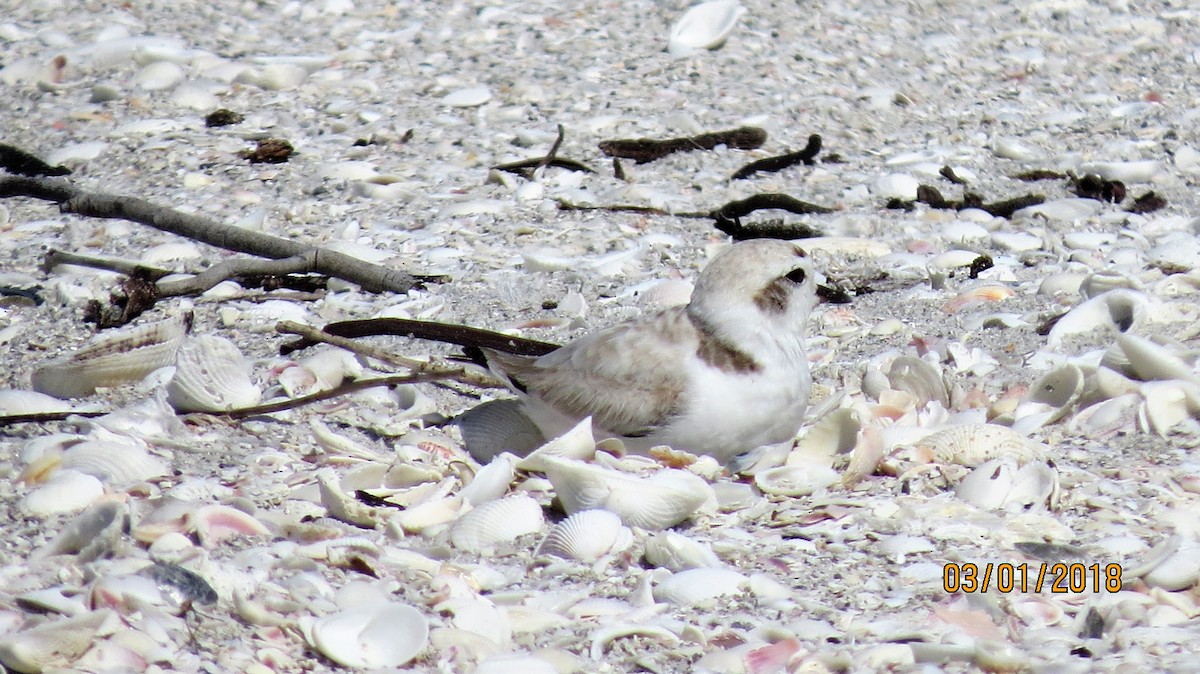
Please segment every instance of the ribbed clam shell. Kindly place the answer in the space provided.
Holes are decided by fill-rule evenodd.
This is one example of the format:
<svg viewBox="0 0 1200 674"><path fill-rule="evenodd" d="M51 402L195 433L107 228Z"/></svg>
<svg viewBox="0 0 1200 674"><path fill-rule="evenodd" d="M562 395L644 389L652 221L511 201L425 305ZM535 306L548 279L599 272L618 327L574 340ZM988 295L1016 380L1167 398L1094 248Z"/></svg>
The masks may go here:
<svg viewBox="0 0 1200 674"><path fill-rule="evenodd" d="M417 609L406 604L386 602L359 607L325 616L312 623L306 631L307 640L318 652L344 667L366 669L396 668L412 660L425 648L429 635L428 621Z"/></svg>
<svg viewBox="0 0 1200 674"><path fill-rule="evenodd" d="M521 402L514 399L500 399L482 403L459 415L455 422L462 434L465 448L478 462L485 463L502 452L508 452L518 456L525 456L546 442L538 426L524 413Z"/></svg>
<svg viewBox="0 0 1200 674"><path fill-rule="evenodd" d="M716 568L724 565L708 545L673 531L663 531L650 536L644 543L644 555L647 562L658 568L665 568L676 572L694 568Z"/></svg>
<svg viewBox="0 0 1200 674"><path fill-rule="evenodd" d="M455 547L474 552L483 552L494 548L500 544L510 542L523 535L534 533L540 530L544 521L542 509L536 500L529 496L520 494L482 504L460 517L450 528L450 539Z"/></svg>
<svg viewBox="0 0 1200 674"><path fill-rule="evenodd" d="M216 412L254 405L261 399L261 390L250 380L249 365L235 344L227 339L213 335L200 335L187 340L180 349L177 358L175 374L167 386L167 400L178 412Z"/></svg>
<svg viewBox="0 0 1200 674"><path fill-rule="evenodd" d="M191 325L191 314L102 334L92 339L73 354L44 363L35 370L32 376L32 386L36 391L60 398L84 397L93 393L97 388L135 382L157 369L171 364Z"/></svg>
<svg viewBox="0 0 1200 674"><path fill-rule="evenodd" d="M690 517L711 499L716 500L707 482L695 475L682 470L666 469L645 478L571 459L546 459L545 472L564 508L570 514L594 508L602 508L617 514L626 525L651 530L661 530L672 526Z"/></svg>
<svg viewBox="0 0 1200 674"><path fill-rule="evenodd" d="M747 589L749 580L745 575L731 569L706 567L686 570L674 574L657 585L653 590L653 595L656 601L687 607L722 596L737 594Z"/></svg>
<svg viewBox="0 0 1200 674"><path fill-rule="evenodd" d="M668 51L673 55L680 56L707 49L716 49L723 45L735 26L738 19L745 10L736 0L713 0L692 6L678 19L671 29L668 42Z"/></svg>
<svg viewBox="0 0 1200 674"><path fill-rule="evenodd" d="M961 424L948 427L922 438L917 444L930 450L934 462L976 467L993 458L1011 457L1022 463L1039 458L1042 453L1038 445L1009 428L992 424Z"/></svg>
<svg viewBox="0 0 1200 674"><path fill-rule="evenodd" d="M552 529L539 546L535 554L546 555L587 562L593 562L610 553L626 549L632 542L632 532L624 526L617 515L606 510L593 509L575 513L556 525Z"/></svg>
<svg viewBox="0 0 1200 674"><path fill-rule="evenodd" d="M130 443L99 441L89 441L72 446L63 453L61 460L62 467L96 477L111 486L126 486L169 474L170 468L165 462L151 454L144 448Z"/></svg>

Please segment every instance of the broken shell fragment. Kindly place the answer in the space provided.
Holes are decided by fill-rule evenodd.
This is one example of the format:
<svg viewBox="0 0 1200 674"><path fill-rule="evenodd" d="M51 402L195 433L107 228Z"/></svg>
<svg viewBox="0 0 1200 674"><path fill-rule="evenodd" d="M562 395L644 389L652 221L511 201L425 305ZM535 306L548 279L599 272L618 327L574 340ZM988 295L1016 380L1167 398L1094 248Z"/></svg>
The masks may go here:
<svg viewBox="0 0 1200 674"><path fill-rule="evenodd" d="M545 555L587 562L594 562L606 555L626 549L632 542L632 531L623 525L617 515L606 510L592 509L575 513L556 525L537 548L535 555Z"/></svg>
<svg viewBox="0 0 1200 674"><path fill-rule="evenodd" d="M1054 368L1040 378L1030 387L1029 392L1022 403L1016 408L1015 415L1022 430L1031 430L1060 420L1074 409L1085 390L1085 377L1081 369L1073 363L1067 363Z"/></svg>
<svg viewBox="0 0 1200 674"><path fill-rule="evenodd" d="M155 370L173 363L177 352L191 326L191 314L186 314L180 317L97 335L73 354L41 364L32 374L33 390L59 398L72 398L90 395L98 388L139 381Z"/></svg>
<svg viewBox="0 0 1200 674"><path fill-rule="evenodd" d="M891 389L911 394L916 399L918 408L930 402L938 402L944 407L949 407L949 395L945 381L938 369L926 361L913 356L900 356L893 361L887 372L887 378Z"/></svg>
<svg viewBox="0 0 1200 674"><path fill-rule="evenodd" d="M342 666L352 668L374 669L399 667L412 660L425 648L429 635L428 621L417 609L406 604L387 602L352 609L325 616L312 623L306 631L307 640L320 653Z"/></svg>
<svg viewBox="0 0 1200 674"><path fill-rule="evenodd" d="M92 647L107 622L116 618L112 610L102 609L76 616L46 623L7 636L0 640L0 661L9 671L35 673L68 667Z"/></svg>
<svg viewBox="0 0 1200 674"><path fill-rule="evenodd" d="M764 494L783 496L805 496L827 487L838 481L840 475L830 467L813 463L814 464L781 466L756 473L754 478L755 484Z"/></svg>
<svg viewBox="0 0 1200 674"><path fill-rule="evenodd" d="M960 424L945 428L921 439L915 445L928 451L932 462L976 467L994 458L1010 457L1022 464L1040 457L1042 453L1039 445L1009 428L992 424Z"/></svg>
<svg viewBox="0 0 1200 674"><path fill-rule="evenodd" d="M655 567L668 569L676 572L694 568L710 567L714 568L724 566L709 545L673 531L663 531L650 536L644 543L644 555L647 562Z"/></svg>
<svg viewBox="0 0 1200 674"><path fill-rule="evenodd" d="M1055 503L1059 487L1057 471L1045 463L1033 462L1019 467L1017 461L1010 457L988 460L969 474L956 486L955 492L958 497L982 509L1018 511L1044 507Z"/></svg>
<svg viewBox="0 0 1200 674"><path fill-rule="evenodd" d="M118 501L102 501L89 507L70 521L46 545L34 552L30 559L35 560L57 555L69 554L74 555L79 563L86 563L109 552L129 529L129 513L126 505Z"/></svg>
<svg viewBox="0 0 1200 674"><path fill-rule="evenodd" d="M1059 346L1066 337L1104 328L1113 329L1119 332L1128 332L1147 322L1152 301L1143 293L1125 288L1116 288L1081 302L1057 320L1047 335L1047 344L1052 347Z"/></svg>
<svg viewBox="0 0 1200 674"><path fill-rule="evenodd" d="M167 399L173 408L180 412L219 412L257 404L261 398L261 390L250 379L248 363L234 343L222 337L210 335L200 335L187 340L179 350L176 360L176 372L167 386Z"/></svg>
<svg viewBox="0 0 1200 674"><path fill-rule="evenodd" d="M671 28L668 43L668 52L674 56L683 56L705 50L717 49L724 44L745 9L735 0L713 0L692 6L684 13Z"/></svg>

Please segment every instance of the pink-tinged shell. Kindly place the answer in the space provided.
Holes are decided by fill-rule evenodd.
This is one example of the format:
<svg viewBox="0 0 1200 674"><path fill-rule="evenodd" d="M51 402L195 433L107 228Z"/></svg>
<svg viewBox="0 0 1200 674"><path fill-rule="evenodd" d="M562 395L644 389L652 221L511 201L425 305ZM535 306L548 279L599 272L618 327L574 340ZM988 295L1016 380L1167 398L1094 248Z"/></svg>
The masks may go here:
<svg viewBox="0 0 1200 674"><path fill-rule="evenodd" d="M104 487L98 478L71 470L60 470L22 499L21 510L34 517L46 517L51 515L66 514L78 512L100 499L104 494Z"/></svg>
<svg viewBox="0 0 1200 674"><path fill-rule="evenodd" d="M43 623L29 629L9 634L0 640L0 661L10 672L40 672L69 667L95 643L106 624L115 619L115 613L107 610L98 610L74 617Z"/></svg>
<svg viewBox="0 0 1200 674"><path fill-rule="evenodd" d="M968 290L961 293L945 304L944 310L950 313L954 313L983 304L1002 301L1015 295L1015 291L1006 286L990 284Z"/></svg>
<svg viewBox="0 0 1200 674"><path fill-rule="evenodd" d="M91 395L97 388L136 382L157 369L171 364L190 327L191 314L159 322L103 333L94 338L74 353L42 364L32 373L33 390L59 398L73 398Z"/></svg>
<svg viewBox="0 0 1200 674"><path fill-rule="evenodd" d="M225 505L208 505L200 508L194 512L190 519L201 545L209 547L234 536L270 536L271 532L267 527L252 516L240 510Z"/></svg>

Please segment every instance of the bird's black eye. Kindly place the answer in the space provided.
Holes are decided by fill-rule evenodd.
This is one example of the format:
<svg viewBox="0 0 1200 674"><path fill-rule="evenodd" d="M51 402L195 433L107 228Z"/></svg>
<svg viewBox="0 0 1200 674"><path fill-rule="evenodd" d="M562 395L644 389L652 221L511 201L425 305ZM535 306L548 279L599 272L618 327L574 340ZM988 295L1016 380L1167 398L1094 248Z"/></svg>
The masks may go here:
<svg viewBox="0 0 1200 674"><path fill-rule="evenodd" d="M801 284L806 280L806 272L802 269L796 269L786 274L786 278L794 283Z"/></svg>

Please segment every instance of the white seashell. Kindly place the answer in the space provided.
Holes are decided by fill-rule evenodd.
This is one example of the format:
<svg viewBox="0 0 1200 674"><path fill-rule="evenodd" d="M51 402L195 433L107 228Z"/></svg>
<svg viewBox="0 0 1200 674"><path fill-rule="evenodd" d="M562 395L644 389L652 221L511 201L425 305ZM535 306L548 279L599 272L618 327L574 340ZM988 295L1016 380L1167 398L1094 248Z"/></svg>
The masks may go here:
<svg viewBox="0 0 1200 674"><path fill-rule="evenodd" d="M1097 200L1082 198L1063 198L1049 201L1017 210L1013 215L1013 221L1021 221L1039 217L1049 221L1072 222L1084 220L1094 215L1103 208L1103 203Z"/></svg>
<svg viewBox="0 0 1200 674"><path fill-rule="evenodd" d="M277 63L256 67L243 69L233 81L240 84L247 84L271 91L280 91L293 89L306 80L309 74L308 70L300 65L284 63Z"/></svg>
<svg viewBox="0 0 1200 674"><path fill-rule="evenodd" d="M50 515L65 514L81 511L104 495L104 486L98 478L71 470L59 470L44 483L28 494L21 501L21 510L34 517L45 517Z"/></svg>
<svg viewBox="0 0 1200 674"><path fill-rule="evenodd" d="M532 655L510 654L503 654L489 657L479 662L472 674L557 674L561 671L554 663L546 659Z"/></svg>
<svg viewBox="0 0 1200 674"><path fill-rule="evenodd" d="M68 554L75 556L78 563L85 563L105 554L113 548L129 527L129 512L127 507L119 501L102 501L89 507L70 521L47 543L31 555L31 560L39 560L51 556Z"/></svg>
<svg viewBox="0 0 1200 674"><path fill-rule="evenodd" d="M934 462L976 467L991 459L1010 457L1021 463L1037 459L1043 454L1038 444L1022 436L1009 428L992 424L961 424L950 426L918 440L917 445L928 450Z"/></svg>
<svg viewBox="0 0 1200 674"><path fill-rule="evenodd" d="M823 416L804 432L788 455L786 465L806 465L817 463L828 466L837 455L847 453L853 449L857 441L857 436L862 427L858 414L849 408L837 408Z"/></svg>
<svg viewBox="0 0 1200 674"><path fill-rule="evenodd" d="M644 543L644 555L647 562L658 568L665 568L674 572L697 568L716 568L725 566L708 545L673 531L663 531L650 536Z"/></svg>
<svg viewBox="0 0 1200 674"><path fill-rule="evenodd" d="M1089 299L1118 288L1130 289L1139 291L1143 290L1142 284L1136 279L1124 274L1116 272L1097 272L1089 275L1083 280L1079 287L1080 294Z"/></svg>
<svg viewBox="0 0 1200 674"><path fill-rule="evenodd" d="M198 509L188 517L188 523L193 527L202 546L210 547L226 539L236 536L271 536L270 530L250 514L229 506L221 505L206 505Z"/></svg>
<svg viewBox="0 0 1200 674"><path fill-rule="evenodd" d="M1047 335L1047 344L1051 347L1059 346L1067 336L1090 332L1097 329L1110 328L1122 332L1127 332L1140 326L1149 319L1148 313L1152 305L1150 299L1142 292L1119 288L1098 295L1082 302L1060 317Z"/></svg>
<svg viewBox="0 0 1200 674"><path fill-rule="evenodd" d="M879 198L890 199L897 199L905 201L912 201L916 199L920 182L914 177L908 174L888 174L877 179L871 186L871 192Z"/></svg>
<svg viewBox="0 0 1200 674"><path fill-rule="evenodd" d="M486 86L476 86L455 91L448 94L441 99L442 105L459 108L477 107L491 100L492 96L491 90Z"/></svg>
<svg viewBox="0 0 1200 674"><path fill-rule="evenodd" d="M330 517L349 524L364 527L372 528L379 522L379 514L377 510L360 502L344 492L340 487L332 471L324 470L318 473L317 478L321 502L328 512ZM411 515L411 508L404 513Z"/></svg>
<svg viewBox="0 0 1200 674"><path fill-rule="evenodd" d="M106 441L89 441L74 445L64 451L61 458L61 467L96 477L111 486L122 487L170 474L169 466L162 460L152 455L141 446L126 442Z"/></svg>
<svg viewBox="0 0 1200 674"><path fill-rule="evenodd" d="M668 42L668 52L673 56L684 56L704 50L713 50L721 47L726 41L745 9L735 0L712 0L692 6L675 22L670 31Z"/></svg>
<svg viewBox="0 0 1200 674"><path fill-rule="evenodd" d="M1063 243L1068 249L1075 250L1084 250L1097 251L1104 247L1112 245L1118 238L1115 233L1103 232L1070 232L1063 236Z"/></svg>
<svg viewBox="0 0 1200 674"><path fill-rule="evenodd" d="M1170 592L1185 590L1195 585L1200 579L1200 547L1183 547L1168 555L1151 570L1142 576L1142 580L1148 585L1161 588Z"/></svg>
<svg viewBox="0 0 1200 674"><path fill-rule="evenodd" d="M428 621L417 609L406 604L386 602L343 611L317 619L305 633L310 645L326 657L344 667L374 669L400 667L415 658L426 646L429 635Z"/></svg>
<svg viewBox="0 0 1200 674"><path fill-rule="evenodd" d="M1030 462L1017 470L1012 484L1002 506L1006 510L1018 512L1057 506L1059 490L1059 479L1057 470L1044 462Z"/></svg>
<svg viewBox="0 0 1200 674"><path fill-rule="evenodd" d="M898 356L891 364L886 375L891 389L911 394L915 398L918 408L923 407L930 402L940 403L942 407L949 407L949 392L941 372L934 366L925 360L912 356Z"/></svg>
<svg viewBox="0 0 1200 674"><path fill-rule="evenodd" d="M111 386L138 381L157 369L171 364L191 324L191 315L187 315L153 323L101 334L89 341L73 354L41 364L33 373L32 384L36 391L61 398L89 396L98 387Z"/></svg>
<svg viewBox="0 0 1200 674"><path fill-rule="evenodd" d="M178 412L217 412L255 405L261 400L261 390L251 381L249 373L250 366L234 343L222 337L210 335L199 335L188 339L179 350L176 361L176 372L167 386L167 400Z"/></svg>
<svg viewBox="0 0 1200 674"><path fill-rule="evenodd" d="M1189 418L1200 415L1200 386L1185 381L1156 381L1143 384L1139 389L1144 401L1138 412L1139 425L1142 430L1164 436L1175 426Z"/></svg>
<svg viewBox="0 0 1200 674"><path fill-rule="evenodd" d="M674 469L662 470L648 477L641 477L575 460L546 458L544 470L563 506L564 510L570 514L594 508L603 508L617 514L626 525L651 530L661 530L679 523L693 515L706 503L716 500L708 483L690 472Z"/></svg>
<svg viewBox="0 0 1200 674"><path fill-rule="evenodd" d="M1164 380L1181 380L1200 386L1200 376L1196 375L1193 367L1166 347L1146 338L1130 334L1118 334L1116 341L1129 365L1129 369L1133 376L1143 381Z"/></svg>
<svg viewBox="0 0 1200 674"><path fill-rule="evenodd" d="M514 455L507 453L502 453L477 472L472 480L459 493L465 501L474 506L500 498L506 493L515 477L515 468L517 459Z"/></svg>
<svg viewBox="0 0 1200 674"><path fill-rule="evenodd" d="M182 67L175 63L167 61L158 61L145 66L134 75L133 83L136 87L148 91L160 91L170 89L176 86L184 79L185 73Z"/></svg>
<svg viewBox="0 0 1200 674"><path fill-rule="evenodd" d="M1077 171L1081 174L1095 174L1106 180L1120 181L1124 183L1142 183L1151 182L1154 176L1158 173L1160 166L1157 160L1139 160L1137 161L1121 161L1086 163L1081 165Z"/></svg>
<svg viewBox="0 0 1200 674"><path fill-rule="evenodd" d="M1073 295L1080 292L1083 284L1089 276L1088 274L1073 272L1057 272L1049 275L1042 279L1037 292L1041 295Z"/></svg>
<svg viewBox="0 0 1200 674"><path fill-rule="evenodd" d="M541 446L523 459L517 464L517 468L524 471L545 471L549 461L556 459L572 459L587 460L595 456L596 443L594 437L590 417L586 417L570 430Z"/></svg>
<svg viewBox="0 0 1200 674"><path fill-rule="evenodd" d="M34 391L11 389L1 389L0 394L0 416L33 414L67 412L73 409L71 405L57 398Z"/></svg>
<svg viewBox="0 0 1200 674"><path fill-rule="evenodd" d="M1030 161L1041 157L1041 152L1027 145L1021 141L1010 137L1001 137L995 139L992 144L992 151L997 157L1022 161Z"/></svg>
<svg viewBox="0 0 1200 674"><path fill-rule="evenodd" d="M1040 378L1032 385L1024 401L1018 406L1015 415L1018 420L1031 419L1020 425L1022 429L1035 428L1058 421L1073 410L1085 391L1085 378L1081 368L1071 363L1067 363L1054 368Z"/></svg>
<svg viewBox="0 0 1200 674"><path fill-rule="evenodd" d="M632 531L624 526L618 516L606 510L593 509L575 513L553 527L549 533L537 548L535 555L546 555L587 562L593 562L608 554L623 551L632 543Z"/></svg>
<svg viewBox="0 0 1200 674"><path fill-rule="evenodd" d="M816 464L792 465L774 467L758 473L754 476L755 485L765 494L784 496L805 496L836 483L840 475L830 467Z"/></svg>
<svg viewBox="0 0 1200 674"><path fill-rule="evenodd" d="M455 547L472 552L483 553L491 550L501 544L510 542L523 535L535 533L541 529L544 519L541 507L536 500L529 496L522 494L484 503L469 511L455 522L450 529L450 539Z"/></svg>
<svg viewBox="0 0 1200 674"><path fill-rule="evenodd" d="M749 580L745 575L731 569L703 567L691 569L675 573L654 587L653 594L655 600L685 607L690 607L719 597L741 593L747 589Z"/></svg>
<svg viewBox="0 0 1200 674"><path fill-rule="evenodd" d="M816 252L857 257L876 258L891 254L892 250L886 242L876 239L853 237L831 236L803 239L803 249L811 254Z"/></svg>
<svg viewBox="0 0 1200 674"><path fill-rule="evenodd" d="M500 453L508 452L518 456L528 455L531 451L547 443L540 429L524 412L524 405L517 399L499 399L482 403L459 415L455 421L462 434L464 447L476 461L483 463L491 461ZM522 469L526 469L526 462L521 462ZM590 435L590 423L587 430Z"/></svg>
<svg viewBox="0 0 1200 674"><path fill-rule="evenodd" d="M35 673L69 667L99 640L102 629L115 629L117 622L116 614L112 610L102 609L77 616L45 623L23 631L10 634L0 640L0 661L9 671Z"/></svg>
<svg viewBox="0 0 1200 674"><path fill-rule="evenodd" d="M991 234L991 241L1001 249L1013 252L1024 252L1038 250L1043 247L1043 238L1027 232L996 231Z"/></svg>

